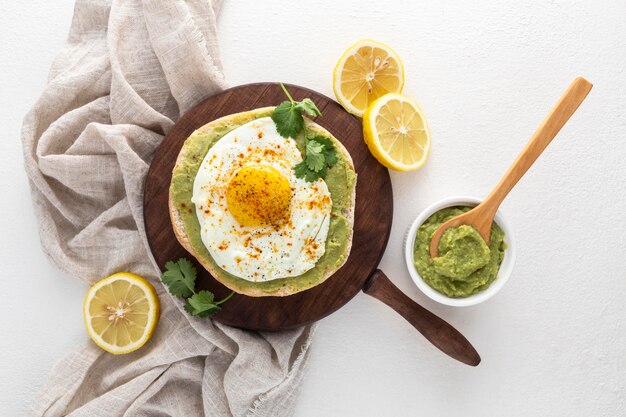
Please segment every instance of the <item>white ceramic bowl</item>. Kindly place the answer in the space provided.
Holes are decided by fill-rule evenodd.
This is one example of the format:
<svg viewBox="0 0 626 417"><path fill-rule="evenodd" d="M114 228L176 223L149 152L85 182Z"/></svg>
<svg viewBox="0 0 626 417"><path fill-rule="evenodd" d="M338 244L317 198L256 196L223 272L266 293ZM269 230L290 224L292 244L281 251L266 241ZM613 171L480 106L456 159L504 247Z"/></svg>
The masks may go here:
<svg viewBox="0 0 626 417"><path fill-rule="evenodd" d="M435 290L424 281L415 268L413 261L414 246L417 229L434 213L445 208L455 206L477 206L482 200L474 197L461 196L457 197L451 197L435 202L422 211L409 228L405 241L405 254L406 264L411 277L419 289L430 298L442 304L461 307L475 305L485 301L495 295L505 285L511 274L515 263L516 251L514 235L501 210L496 213L495 221L505 234L504 239L507 246L505 250L504 257L496 278L488 288L471 296L463 298L451 298Z"/></svg>

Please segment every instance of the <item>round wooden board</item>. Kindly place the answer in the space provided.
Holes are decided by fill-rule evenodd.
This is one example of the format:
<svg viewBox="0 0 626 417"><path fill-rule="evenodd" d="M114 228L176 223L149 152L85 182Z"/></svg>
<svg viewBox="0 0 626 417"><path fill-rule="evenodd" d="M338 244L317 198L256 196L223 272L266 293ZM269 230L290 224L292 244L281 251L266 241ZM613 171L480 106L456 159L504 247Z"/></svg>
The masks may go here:
<svg viewBox="0 0 626 417"><path fill-rule="evenodd" d="M372 157L363 140L361 122L342 108L339 104L327 97L309 89L293 85L286 85L295 100L301 100L306 97L312 98L324 115L314 120L341 141L351 154L358 175L357 180L354 234L351 253L345 265L323 283L311 289L285 297L250 297L236 293L213 318L218 321L236 327L257 330L283 330L310 323L320 319L335 311L354 297L377 267L385 249L390 233L393 210L392 189L388 171ZM168 196L172 170L181 147L194 130L215 119L235 113L278 104L286 99L278 83L257 83L234 87L207 99L182 116L168 133L155 154L147 176L144 194L144 216L147 236L154 258L162 269L166 262L184 257L193 260L198 271L197 288L213 291L219 299L231 292L216 280L178 243L172 228L168 208Z"/></svg>

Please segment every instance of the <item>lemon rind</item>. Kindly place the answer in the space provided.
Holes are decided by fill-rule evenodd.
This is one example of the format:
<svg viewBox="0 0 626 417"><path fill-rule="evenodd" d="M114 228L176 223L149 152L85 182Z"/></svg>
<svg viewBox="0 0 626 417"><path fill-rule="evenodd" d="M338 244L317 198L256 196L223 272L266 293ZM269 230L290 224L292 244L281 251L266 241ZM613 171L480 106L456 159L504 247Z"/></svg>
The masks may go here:
<svg viewBox="0 0 626 417"><path fill-rule="evenodd" d="M356 50L363 46L376 46L386 50L392 55L399 65L400 83L397 91L392 93L401 93L403 89L405 81L404 63L402 61L400 57L394 49L383 43L370 39L362 39L352 45L342 54L333 70L333 91L335 96L344 109L350 113L362 119L366 110L359 109L352 105L352 103L345 98L341 92L340 71L349 56L353 55Z"/></svg>
<svg viewBox="0 0 626 417"><path fill-rule="evenodd" d="M428 158L431 148L431 142L430 130L424 113L420 105L412 98L400 93L389 93L380 97L370 104L365 112L363 120L364 132L364 139L370 151L377 160L386 167L395 170L404 172L416 170L420 169L424 165ZM421 159L413 164L407 165L397 161L389 156L384 150L378 139L377 131L375 133L375 117L382 106L393 99L406 102L412 105L417 111L423 123L428 140L427 147Z"/></svg>
<svg viewBox="0 0 626 417"><path fill-rule="evenodd" d="M130 272L118 272L107 277L94 284L89 290L86 295L83 304L83 321L88 334L94 343L105 351L116 355L130 353L144 346L153 334L159 319L160 307L159 299L155 289L146 279ZM90 316L88 307L95 294L99 289L112 282L120 279L124 280L133 285L140 287L144 292L149 301L148 320L145 326L144 332L138 340L132 343L122 346L114 345L106 342L94 330L89 319Z"/></svg>

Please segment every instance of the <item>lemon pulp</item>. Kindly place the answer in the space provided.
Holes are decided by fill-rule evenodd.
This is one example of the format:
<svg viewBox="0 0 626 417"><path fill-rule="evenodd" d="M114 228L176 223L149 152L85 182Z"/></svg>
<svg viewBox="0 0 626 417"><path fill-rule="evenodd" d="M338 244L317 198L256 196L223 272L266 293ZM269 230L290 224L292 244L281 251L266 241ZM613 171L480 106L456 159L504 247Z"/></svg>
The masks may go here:
<svg viewBox="0 0 626 417"><path fill-rule="evenodd" d="M349 112L361 118L369 104L385 94L392 92L401 92L404 82L404 72L402 62L397 54L388 46L376 41L366 39L358 42L349 48L340 58L334 70L333 79L333 87L335 95L342 106Z"/></svg>
<svg viewBox="0 0 626 417"><path fill-rule="evenodd" d="M159 301L156 292L150 283L142 277L126 272L122 272L110 276L98 282L91 287L86 296L83 311L85 324L88 334L97 345L111 353L118 354L131 352L143 346L151 336L158 321L159 309Z"/></svg>
<svg viewBox="0 0 626 417"><path fill-rule="evenodd" d="M430 148L430 134L425 117L419 105L412 99L404 95L391 93L381 97L372 103L366 111L363 120L365 141L374 157L386 167L401 171L408 171L420 168L426 161Z"/></svg>

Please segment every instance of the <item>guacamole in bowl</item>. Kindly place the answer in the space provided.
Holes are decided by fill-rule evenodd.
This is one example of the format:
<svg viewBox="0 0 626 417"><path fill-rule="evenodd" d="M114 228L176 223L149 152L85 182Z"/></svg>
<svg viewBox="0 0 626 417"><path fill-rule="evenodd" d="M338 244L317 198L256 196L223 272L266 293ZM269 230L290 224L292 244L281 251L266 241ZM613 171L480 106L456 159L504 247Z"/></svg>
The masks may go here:
<svg viewBox="0 0 626 417"><path fill-rule="evenodd" d="M443 304L455 306L467 306L476 304L486 300L500 290L511 274L515 258L515 249L511 230L500 210L496 215L492 226L490 243L488 246L478 232L470 226L464 225L460 227L446 230L439 245L439 257L432 259L429 252L430 241L435 230L444 222L469 210L482 201L473 197L452 197L437 202L426 208L416 219L409 230L405 243L405 254L407 267L414 282L429 297Z"/></svg>

